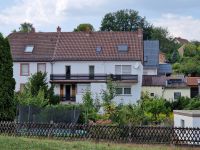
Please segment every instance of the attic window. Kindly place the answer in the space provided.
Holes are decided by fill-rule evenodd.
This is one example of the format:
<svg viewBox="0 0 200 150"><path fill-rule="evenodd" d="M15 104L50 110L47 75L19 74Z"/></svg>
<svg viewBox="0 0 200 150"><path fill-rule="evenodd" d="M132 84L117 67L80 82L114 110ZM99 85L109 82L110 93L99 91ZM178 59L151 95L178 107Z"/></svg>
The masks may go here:
<svg viewBox="0 0 200 150"><path fill-rule="evenodd" d="M32 53L34 48L34 45L27 45L25 48L24 52L28 53Z"/></svg>
<svg viewBox="0 0 200 150"><path fill-rule="evenodd" d="M99 53L102 51L102 47L101 46L97 46L96 48L96 52Z"/></svg>
<svg viewBox="0 0 200 150"><path fill-rule="evenodd" d="M119 52L127 52L128 50L128 45L126 44L120 44L120 46L119 44L117 48Z"/></svg>

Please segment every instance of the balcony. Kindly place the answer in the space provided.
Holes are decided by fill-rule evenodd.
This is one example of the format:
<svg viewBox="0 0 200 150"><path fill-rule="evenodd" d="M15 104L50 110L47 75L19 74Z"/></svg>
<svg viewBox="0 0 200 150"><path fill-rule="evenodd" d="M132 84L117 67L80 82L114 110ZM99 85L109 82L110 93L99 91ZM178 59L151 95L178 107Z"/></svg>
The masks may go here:
<svg viewBox="0 0 200 150"><path fill-rule="evenodd" d="M107 74L96 74L92 75L86 74L73 74L69 75L63 74L51 74L50 77L51 82L57 83L64 82L95 82L105 82L111 79L114 81L128 82L132 82L137 83L138 81L138 75L131 75L125 74L121 75Z"/></svg>

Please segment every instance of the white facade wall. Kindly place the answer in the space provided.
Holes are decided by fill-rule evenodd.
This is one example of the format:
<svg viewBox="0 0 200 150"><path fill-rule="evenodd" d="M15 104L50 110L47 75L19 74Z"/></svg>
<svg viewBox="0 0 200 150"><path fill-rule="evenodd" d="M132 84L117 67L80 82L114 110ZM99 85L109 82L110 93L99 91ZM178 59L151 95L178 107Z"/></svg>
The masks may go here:
<svg viewBox="0 0 200 150"><path fill-rule="evenodd" d="M200 117L195 117L187 116L176 114L174 114L174 127L181 127L181 120L184 120L185 127L193 127L191 128L196 127L200 128Z"/></svg>
<svg viewBox="0 0 200 150"><path fill-rule="evenodd" d="M140 61L61 61L57 62L54 62L52 66L50 62L46 63L46 70L48 79L46 80L49 81L50 79L50 75L51 73L56 74L64 74L66 73L65 66L71 66L71 74L89 74L89 66L91 65L95 66L95 74L115 74L115 65L131 65L131 74L134 75L138 75L138 83L128 83L120 85L121 86L126 86L131 87L131 95L122 95L118 96L114 99L117 104L122 103L122 102L126 104L133 103L140 99L141 93L142 77L143 71L143 67ZM16 86L15 90L18 91L20 90L20 84L23 84L27 82L30 76L20 76L20 62L15 62L14 65L14 77L16 81ZM100 99L101 97L101 92L106 89L106 83L90 83L91 88L91 92L92 92L94 96L98 95ZM36 73L37 71L37 62L28 62L29 63L30 75ZM82 95L84 94L76 93L76 102L81 103L82 103ZM60 86L59 84L55 84L55 94L60 94ZM64 87L64 93L65 91L65 85Z"/></svg>
<svg viewBox="0 0 200 150"><path fill-rule="evenodd" d="M19 91L20 89L20 84L24 84L28 82L28 78L32 75L30 74L33 74L37 72L37 64L40 63L46 63L47 80L48 82L50 79L51 68L51 64L48 62L23 62L19 63L21 62L14 62L13 69L13 75L16 82L15 89L15 91ZM29 76L21 76L20 73L20 64L29 64Z"/></svg>
<svg viewBox="0 0 200 150"><path fill-rule="evenodd" d="M188 116L178 115L180 114L174 114L174 127L182 127L181 124L181 120L184 120L185 124L185 127L193 127L193 118Z"/></svg>
<svg viewBox="0 0 200 150"><path fill-rule="evenodd" d="M157 72L157 68L144 68L143 75L157 75L158 73Z"/></svg>

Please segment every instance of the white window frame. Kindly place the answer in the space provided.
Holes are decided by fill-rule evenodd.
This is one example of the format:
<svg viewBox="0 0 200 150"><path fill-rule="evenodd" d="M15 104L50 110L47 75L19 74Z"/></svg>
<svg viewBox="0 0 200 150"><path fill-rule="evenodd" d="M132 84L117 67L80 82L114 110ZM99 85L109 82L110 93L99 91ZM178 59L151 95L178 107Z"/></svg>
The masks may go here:
<svg viewBox="0 0 200 150"><path fill-rule="evenodd" d="M127 96L132 95L132 88L128 86L123 86L125 87L118 87L115 89L120 88L122 89L122 94L117 94L117 93L115 94L119 96L122 95L126 96L127 95ZM128 88L129 88L131 93L130 94L125 94L124 92L125 90L123 89Z"/></svg>

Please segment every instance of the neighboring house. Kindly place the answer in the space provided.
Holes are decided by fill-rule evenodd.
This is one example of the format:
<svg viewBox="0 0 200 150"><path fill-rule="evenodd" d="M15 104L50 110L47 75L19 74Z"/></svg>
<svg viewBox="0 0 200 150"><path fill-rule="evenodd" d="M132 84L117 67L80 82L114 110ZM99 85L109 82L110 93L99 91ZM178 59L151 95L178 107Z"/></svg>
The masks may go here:
<svg viewBox="0 0 200 150"><path fill-rule="evenodd" d="M157 40L147 40L145 41L144 42L144 70L143 74L146 75L167 75L167 76L171 75L172 71L172 67L171 64L166 63L166 60L164 63L160 63L160 58L159 45L159 41Z"/></svg>
<svg viewBox="0 0 200 150"><path fill-rule="evenodd" d="M178 50L180 56L183 57L184 53L184 51L185 45L189 43L190 42L186 39L180 38L181 37L176 37L175 40L176 43L181 45L181 46Z"/></svg>
<svg viewBox="0 0 200 150"><path fill-rule="evenodd" d="M190 88L191 92L191 98L193 98L200 95L200 77L188 77L186 78L187 84Z"/></svg>
<svg viewBox="0 0 200 150"><path fill-rule="evenodd" d="M198 128L196 127L200 128L200 110L175 110L173 111L174 113L174 127L180 127L184 128L187 127L194 128Z"/></svg>
<svg viewBox="0 0 200 150"><path fill-rule="evenodd" d="M140 98L142 81L143 67L143 34L141 29L135 32L61 32L61 28L58 27L57 32L47 32L13 33L8 36L11 47L12 55L14 63L14 77L16 81L16 91L22 89L30 76L38 71L47 72L47 82L55 85L55 93L61 96L61 101L82 103L82 98L83 94L86 90L90 90L94 95L94 97L99 96L100 99L102 91L106 89L106 84L109 78L111 78L116 81L118 86L117 91L117 95L114 100L117 104L122 103L127 104L134 103Z"/></svg>
<svg viewBox="0 0 200 150"><path fill-rule="evenodd" d="M148 92L152 97L156 96L157 97L162 97L167 100L172 101L176 100L180 97L182 96L186 97L190 97L190 89L186 84L186 82L184 78L179 77L175 77L157 76L143 76L142 91L143 93Z"/></svg>

